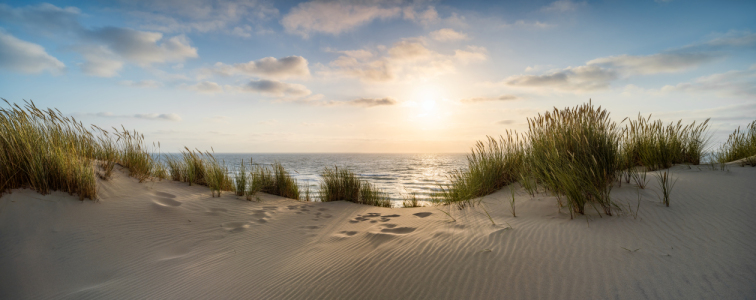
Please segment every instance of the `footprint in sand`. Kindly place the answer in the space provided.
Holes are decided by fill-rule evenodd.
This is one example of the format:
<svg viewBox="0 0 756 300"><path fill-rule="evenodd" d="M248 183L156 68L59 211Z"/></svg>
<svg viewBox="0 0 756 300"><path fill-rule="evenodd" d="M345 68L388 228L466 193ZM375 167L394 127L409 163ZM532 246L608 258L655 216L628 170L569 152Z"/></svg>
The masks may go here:
<svg viewBox="0 0 756 300"><path fill-rule="evenodd" d="M169 198L176 198L176 196L172 194L163 192L154 192L155 195L160 197Z"/></svg>
<svg viewBox="0 0 756 300"><path fill-rule="evenodd" d="M250 227L252 225L248 222L227 222L221 224L221 227L230 232L233 233L241 232Z"/></svg>
<svg viewBox="0 0 756 300"><path fill-rule="evenodd" d="M300 226L300 228L308 229L311 230L320 229L321 227L322 226L315 225L311 225L309 226Z"/></svg>
<svg viewBox="0 0 756 300"><path fill-rule="evenodd" d="M276 206L264 206L263 209L265 210L274 211L278 210L278 207Z"/></svg>
<svg viewBox="0 0 756 300"><path fill-rule="evenodd" d="M424 218L429 216L433 214L430 212L422 212L413 214L414 215L421 218Z"/></svg>
<svg viewBox="0 0 756 300"><path fill-rule="evenodd" d="M382 226L386 228L381 229L381 233L400 234L407 234L413 232L417 228L411 227L399 227L398 228L396 224L383 224Z"/></svg>
<svg viewBox="0 0 756 300"><path fill-rule="evenodd" d="M175 207L179 206L183 203L182 202L169 198L164 198L160 197L162 198L157 198L153 200L153 203L159 206L166 207Z"/></svg>
<svg viewBox="0 0 756 300"><path fill-rule="evenodd" d="M336 236L343 237L350 237L355 235L359 232L355 231L342 231Z"/></svg>

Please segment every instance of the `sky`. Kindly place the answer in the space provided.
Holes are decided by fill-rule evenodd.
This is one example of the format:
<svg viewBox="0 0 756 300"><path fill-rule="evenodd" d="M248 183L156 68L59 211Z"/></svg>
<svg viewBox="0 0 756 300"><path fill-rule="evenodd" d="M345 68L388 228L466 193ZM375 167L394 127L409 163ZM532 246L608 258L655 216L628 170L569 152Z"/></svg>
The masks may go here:
<svg viewBox="0 0 756 300"><path fill-rule="evenodd" d="M756 1L400 1L303 1L126 0L122 1L0 1L0 97L18 103L31 99L39 108L54 107L86 124L138 130L148 142L160 142L161 152L179 152L184 146L217 152L296 153L465 153L479 140L513 131L527 132L527 119L554 108L572 107L589 101L610 111L615 122L643 115L669 122L701 122L709 118L713 147L721 143L732 130L756 120Z"/></svg>

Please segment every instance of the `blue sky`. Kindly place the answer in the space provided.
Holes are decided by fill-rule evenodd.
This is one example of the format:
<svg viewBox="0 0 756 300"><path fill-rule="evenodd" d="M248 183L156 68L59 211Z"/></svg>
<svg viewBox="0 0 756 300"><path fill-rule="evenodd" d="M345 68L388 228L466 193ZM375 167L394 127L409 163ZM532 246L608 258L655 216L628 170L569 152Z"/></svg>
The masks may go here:
<svg viewBox="0 0 756 300"><path fill-rule="evenodd" d="M163 151L175 152L186 146L225 152L466 152L475 141L509 130L526 131L526 118L554 107L574 106L589 101L609 109L616 120L648 113L667 121L702 121L710 117L715 145L736 128L756 119L756 1L489 1L176 1L69 1L53 2L7 1L0 4L0 96L14 103L32 98L39 107L55 107L77 119L104 127L123 126L143 132L148 141L160 141Z"/></svg>

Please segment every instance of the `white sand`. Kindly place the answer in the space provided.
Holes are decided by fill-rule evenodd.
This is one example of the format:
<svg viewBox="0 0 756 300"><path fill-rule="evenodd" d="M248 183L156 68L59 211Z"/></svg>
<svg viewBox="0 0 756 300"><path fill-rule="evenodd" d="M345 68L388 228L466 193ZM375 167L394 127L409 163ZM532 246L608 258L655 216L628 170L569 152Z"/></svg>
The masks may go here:
<svg viewBox="0 0 756 300"><path fill-rule="evenodd" d="M680 179L674 188L669 209L658 202L655 178L649 173L649 187L640 191L642 198L638 219L626 215L599 218L591 208L589 223L584 216L570 221L568 213L557 213L555 198L542 194L532 198L518 189L517 218L510 216L507 188L483 199L497 226L492 225L480 207L452 211L456 223L435 208L392 209L371 207L344 202L306 203L263 194L261 202L249 202L229 194L211 199L209 189L168 181L140 184L118 172L111 181L99 183L100 202L82 201L61 192L43 196L28 190L17 190L0 198L0 299L369 299L756 299L756 168L733 166L727 172L678 166L673 169L673 178ZM635 204L637 196L634 184L624 184L612 192L614 199Z"/></svg>

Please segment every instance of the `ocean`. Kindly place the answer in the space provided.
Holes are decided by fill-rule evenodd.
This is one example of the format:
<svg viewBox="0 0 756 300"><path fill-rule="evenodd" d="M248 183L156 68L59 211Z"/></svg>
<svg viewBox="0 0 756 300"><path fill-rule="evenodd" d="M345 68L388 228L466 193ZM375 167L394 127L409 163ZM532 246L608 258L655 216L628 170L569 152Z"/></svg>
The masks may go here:
<svg viewBox="0 0 756 300"><path fill-rule="evenodd" d="M347 168L363 179L371 183L388 194L392 201L394 206L400 206L405 196L414 192L421 201L428 199L431 192L437 191L440 185L445 185L449 183L447 176L453 170L467 168L466 154L295 154L226 153L213 154L218 161L223 161L232 171L240 165L242 158L247 165L250 160L255 164L269 166L277 161L281 163L299 183L300 187L310 186L311 190L316 191L321 180L320 174L325 167L332 167Z"/></svg>

